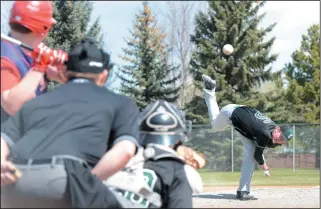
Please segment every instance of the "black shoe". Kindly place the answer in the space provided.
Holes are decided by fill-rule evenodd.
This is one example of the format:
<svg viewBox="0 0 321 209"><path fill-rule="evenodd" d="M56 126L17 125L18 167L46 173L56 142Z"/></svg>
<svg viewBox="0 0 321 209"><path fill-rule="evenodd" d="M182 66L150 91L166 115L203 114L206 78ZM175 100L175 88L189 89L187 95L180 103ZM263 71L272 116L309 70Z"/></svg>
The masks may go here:
<svg viewBox="0 0 321 209"><path fill-rule="evenodd" d="M253 196L249 195L249 192L245 191L237 191L236 199L245 201L248 200L256 200L258 199Z"/></svg>
<svg viewBox="0 0 321 209"><path fill-rule="evenodd" d="M212 79L207 75L203 74L202 77L204 84L204 88L208 90L214 90L216 87L216 81Z"/></svg>

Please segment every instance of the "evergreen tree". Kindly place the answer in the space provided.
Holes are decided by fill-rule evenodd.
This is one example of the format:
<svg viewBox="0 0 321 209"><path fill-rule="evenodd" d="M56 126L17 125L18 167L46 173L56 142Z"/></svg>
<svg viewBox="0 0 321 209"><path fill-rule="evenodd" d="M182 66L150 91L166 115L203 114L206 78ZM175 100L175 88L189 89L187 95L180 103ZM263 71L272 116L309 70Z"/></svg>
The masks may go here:
<svg viewBox="0 0 321 209"><path fill-rule="evenodd" d="M312 25L308 30L306 35L302 35L301 47L292 54L292 62L287 64L286 65L283 70L286 76L286 84L288 85L286 93L286 99L288 102L288 108L292 116L295 116L297 122L301 122L320 123L320 51L320 25Z"/></svg>
<svg viewBox="0 0 321 209"><path fill-rule="evenodd" d="M133 98L141 109L155 100L160 99L164 99L170 102L175 102L179 95L179 91L180 87L177 84L180 77L180 73L177 66L173 66L168 63L168 46L164 42L165 34L161 32L154 17L151 13L148 3L144 0L143 5L143 9L136 17L133 28L130 32L132 37L126 41L128 48L123 49L124 55L120 58L128 64L122 66L119 69L118 75L121 80L121 92Z"/></svg>
<svg viewBox="0 0 321 209"><path fill-rule="evenodd" d="M45 41L48 46L53 48L63 50L69 52L71 48L78 43L85 37L90 37L96 40L99 45L103 46L101 30L100 21L99 17L95 20L91 26L89 25L91 18L94 3L91 1L54 1L54 15L53 15L57 23L52 29L49 33ZM54 88L58 84L55 82L50 82L48 88L50 90Z"/></svg>
<svg viewBox="0 0 321 209"><path fill-rule="evenodd" d="M275 38L273 37L266 41L264 41L265 36L274 29L275 23L265 28L259 28L258 26L266 14L258 15L259 8L263 6L265 2L261 0L259 3L251 1L208 1L209 7L207 13L199 12L196 17L196 24L195 33L191 38L196 47L196 49L192 55L190 71L194 77L194 84L201 91L203 87L201 77L203 73L215 78L222 91L217 92L217 97L220 107L229 103L236 103L247 104L250 99L258 95L258 88L262 82L272 80L271 67L267 66L276 60L277 55L271 55L270 51ZM197 123L204 123L208 122L208 115L205 103L202 97L196 95L191 103L187 107L188 115L190 119ZM225 44L231 44L234 48L233 54L229 56L223 54L222 49Z"/></svg>

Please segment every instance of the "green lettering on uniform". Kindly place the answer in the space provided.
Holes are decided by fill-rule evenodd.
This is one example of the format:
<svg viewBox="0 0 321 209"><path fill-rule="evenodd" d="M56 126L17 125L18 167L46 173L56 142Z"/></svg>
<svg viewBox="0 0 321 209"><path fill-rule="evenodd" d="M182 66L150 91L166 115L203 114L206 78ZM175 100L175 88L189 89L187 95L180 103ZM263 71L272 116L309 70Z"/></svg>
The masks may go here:
<svg viewBox="0 0 321 209"><path fill-rule="evenodd" d="M272 121L270 118L262 114L261 112L257 111L254 115L257 119L261 120L263 123L268 124L266 123L271 123Z"/></svg>
<svg viewBox="0 0 321 209"><path fill-rule="evenodd" d="M150 202L143 198L135 194L136 193L126 191L123 196L127 199L134 203L139 204L144 208L146 208L149 206ZM145 181L150 188L153 189L154 189L155 184L157 180L157 176L153 170L147 169L143 169L144 177Z"/></svg>

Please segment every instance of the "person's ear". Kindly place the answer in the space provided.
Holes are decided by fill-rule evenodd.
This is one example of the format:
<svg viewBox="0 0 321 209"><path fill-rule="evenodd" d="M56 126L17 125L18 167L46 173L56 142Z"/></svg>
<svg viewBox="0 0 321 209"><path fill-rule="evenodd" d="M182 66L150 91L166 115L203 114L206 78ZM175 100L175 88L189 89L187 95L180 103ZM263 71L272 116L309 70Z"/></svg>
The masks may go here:
<svg viewBox="0 0 321 209"><path fill-rule="evenodd" d="M99 74L97 84L100 86L104 86L104 85L107 80L108 72L105 68L105 70Z"/></svg>

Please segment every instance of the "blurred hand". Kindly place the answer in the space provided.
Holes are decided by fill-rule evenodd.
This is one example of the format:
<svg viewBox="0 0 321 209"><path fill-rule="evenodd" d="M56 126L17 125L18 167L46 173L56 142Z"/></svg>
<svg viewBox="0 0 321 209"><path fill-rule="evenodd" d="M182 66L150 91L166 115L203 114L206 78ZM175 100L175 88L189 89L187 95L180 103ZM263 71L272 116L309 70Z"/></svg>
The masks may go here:
<svg viewBox="0 0 321 209"><path fill-rule="evenodd" d="M51 59L50 58L52 53L53 53L51 49L44 44L42 43L40 43L37 48L34 49L34 52L31 53L31 56L34 60L31 70L32 70L44 73L46 70L47 66L51 61Z"/></svg>
<svg viewBox="0 0 321 209"><path fill-rule="evenodd" d="M6 185L12 184L16 182L21 176L21 174L15 167L12 163L6 160L2 160L1 163L1 186Z"/></svg>
<svg viewBox="0 0 321 209"><path fill-rule="evenodd" d="M38 45L38 47L31 53L31 57L35 60L31 69L37 71L44 73L46 72L47 68L49 65L57 67L57 71L62 70L65 62L68 58L68 54L66 52L59 50L53 50L49 48L49 47L42 43Z"/></svg>
<svg viewBox="0 0 321 209"><path fill-rule="evenodd" d="M265 162L262 166L261 164L260 166L263 170L268 171L269 169L269 168Z"/></svg>
<svg viewBox="0 0 321 209"><path fill-rule="evenodd" d="M55 66L60 70L63 68L65 61L69 60L68 59L68 54L65 52L61 50L53 50L50 58L50 65Z"/></svg>
<svg viewBox="0 0 321 209"><path fill-rule="evenodd" d="M56 81L60 83L65 83L65 79L66 79L64 75L64 74L66 71L66 67L64 66L60 67L62 68L60 69L59 70L57 66L49 65L47 66L46 75L49 80L51 80Z"/></svg>

